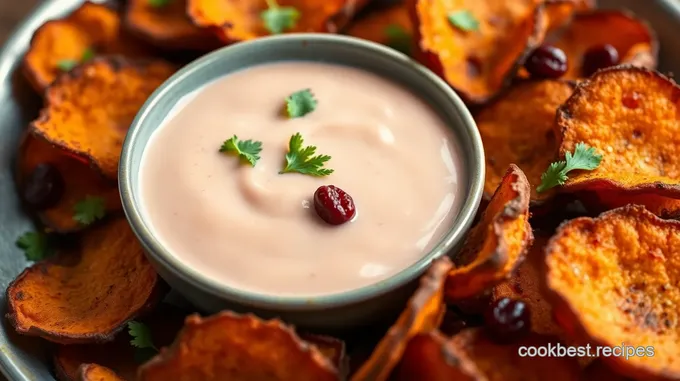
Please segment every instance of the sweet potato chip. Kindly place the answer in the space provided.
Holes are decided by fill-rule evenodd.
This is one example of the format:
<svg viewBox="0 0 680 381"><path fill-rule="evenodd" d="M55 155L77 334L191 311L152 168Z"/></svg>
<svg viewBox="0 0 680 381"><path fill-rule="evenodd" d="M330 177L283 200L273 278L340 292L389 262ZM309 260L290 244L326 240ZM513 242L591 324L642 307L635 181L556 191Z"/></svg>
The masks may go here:
<svg viewBox="0 0 680 381"><path fill-rule="evenodd" d="M22 191L27 187L26 182L31 173L40 165L51 165L60 173L63 180L64 188L63 194L55 205L43 210L37 211L38 217L49 229L61 233L73 232L86 227L74 219L74 209L76 204L89 196L103 198L105 202L107 215L122 209L117 185L113 185L102 179L100 175L84 162L53 146L40 137L36 138L29 131L22 141L19 152L17 178L19 187Z"/></svg>
<svg viewBox="0 0 680 381"><path fill-rule="evenodd" d="M543 5L536 5L536 0L487 0L483 1L467 0L446 1L442 0L410 0L420 52L416 57L443 78L470 103L483 103L501 91L512 79L528 54L542 42L545 34L544 10Z"/></svg>
<svg viewBox="0 0 680 381"><path fill-rule="evenodd" d="M384 9L372 12L366 16L355 22L350 26L347 32L350 36L372 41L378 43L389 46L406 54L410 54L413 43L413 28L408 9L405 4L397 4L397 5Z"/></svg>
<svg viewBox="0 0 680 381"><path fill-rule="evenodd" d="M241 41L253 39L271 34L267 28L263 19L262 13L268 9L268 0L246 0L237 2L225 0L188 0L187 11L189 16L197 26L207 28L214 29L218 36L225 42ZM336 33L344 27L355 13L369 1L366 0L277 0L278 7L291 7L296 9L299 14L299 18L292 28L285 29L282 31L288 33L303 32L325 32Z"/></svg>
<svg viewBox="0 0 680 381"><path fill-rule="evenodd" d="M521 262L533 239L533 235L529 221L529 184L523 172L516 165L511 165L490 201L479 222L470 232L461 250L454 258L455 267L448 275L445 288L446 297L452 302L476 296L508 278Z"/></svg>
<svg viewBox="0 0 680 381"><path fill-rule="evenodd" d="M85 232L77 248L57 253L56 257L41 261L23 271L8 287L7 294L9 309L8 317L17 332L27 335L36 336L62 344L69 344L111 341L130 319L147 310L157 302L162 295L165 287L146 258L142 248L125 219L121 218Z"/></svg>
<svg viewBox="0 0 680 381"><path fill-rule="evenodd" d="M626 66L620 66L600 71L578 86L571 97L558 109L556 123L560 156L564 158L566 152L573 152L578 142L583 142L595 148L603 157L601 164L595 170L570 173L563 191L584 191L607 192L616 191L616 199L609 200L611 207L626 205L633 201L645 205L650 205L650 209L666 210L665 215L672 215L680 210L680 203L671 202L672 199L680 199L680 157L677 153L677 148L680 144L680 121L677 117L680 105L680 89L673 81L654 71ZM645 199L644 194L654 195L648 203Z"/></svg>
<svg viewBox="0 0 680 381"><path fill-rule="evenodd" d="M79 370L78 380L81 381L126 381L115 373L115 372L108 368L95 364L84 364Z"/></svg>
<svg viewBox="0 0 680 381"><path fill-rule="evenodd" d="M280 381L294 380L299 381L311 381L338 380L339 372L331 362L316 347L300 339L292 329L278 320L263 321L252 315L238 315L231 312L223 312L203 319L197 315L188 317L184 327L171 347L161 349L160 354L142 366L139 371L139 380L144 381L166 380L189 381L231 380L236 381L259 381L263 380Z"/></svg>
<svg viewBox="0 0 680 381"><path fill-rule="evenodd" d="M34 88L41 93L64 71L68 71L75 65L87 59L93 54L120 54L132 56L141 56L148 55L146 49L128 36L122 31L120 18L115 11L104 5L86 1L77 9L64 19L48 21L36 30L30 43L30 47L23 60L23 71Z"/></svg>
<svg viewBox="0 0 680 381"><path fill-rule="evenodd" d="M95 363L111 369L123 378L130 381L135 380L138 366L153 354L153 350L139 349L132 346L130 342L132 338L126 330L117 335L114 341L101 344L59 345L54 353L53 360L56 376L61 381L77 381L79 367L84 364ZM187 314L182 310L167 304L162 304L150 314L139 319L143 323L149 328L154 345L159 348L171 344L182 327Z"/></svg>
<svg viewBox="0 0 680 381"><path fill-rule="evenodd" d="M580 192L579 197L584 203L588 209L596 213L600 213L623 206L631 204L636 205L642 205L651 212L660 217L668 219L680 219L680 198L675 197L668 197L658 194L653 194L646 190L635 191L621 190L623 191L611 190L595 190L590 192Z"/></svg>
<svg viewBox="0 0 680 381"><path fill-rule="evenodd" d="M313 334L299 334L300 338L309 343L316 346L321 353L329 359L339 372L341 379L345 379L349 370L349 358L347 357L345 345L344 341L329 336Z"/></svg>
<svg viewBox="0 0 680 381"><path fill-rule="evenodd" d="M550 380L573 381L580 380L580 370L577 363L570 357L536 357L520 356L520 347L538 348L557 344L558 340L552 337L532 334L516 343L505 345L499 344L489 339L481 327L466 330L449 339L437 332L424 333L410 340L401 362L395 371L395 381L423 380L434 381L460 380L465 381L541 381Z"/></svg>
<svg viewBox="0 0 680 381"><path fill-rule="evenodd" d="M443 301L443 288L447 273L451 270L452 264L448 257L442 257L433 263L428 271L420 280L420 286L408 301L405 309L394 324L378 344L369 358L354 374L350 380L355 381L383 381L387 380L391 372L400 360L408 341L417 334L434 330L439 326L446 308Z"/></svg>
<svg viewBox="0 0 680 381"><path fill-rule="evenodd" d="M126 26L136 35L153 45L164 49L175 50L197 50L206 51L219 47L221 42L208 30L199 28L193 24L186 14L187 0L174 0L162 6L157 6L146 0L128 0L125 15Z"/></svg>
<svg viewBox="0 0 680 381"><path fill-rule="evenodd" d="M554 335L560 335L562 332L554 320L552 314L552 308L544 294L544 278L543 274L544 252L548 239L542 236L537 236L532 247L529 251L526 259L518 268L511 278L506 281L495 286L492 290L491 294L494 301L506 297L521 300L528 306L531 317L531 325L532 331L539 334Z"/></svg>
<svg viewBox="0 0 680 381"><path fill-rule="evenodd" d="M654 69L657 63L658 47L658 42L654 33L650 27L627 11L617 10L594 10L577 14L568 27L555 37L551 44L563 50L568 57L568 70L562 79L575 79L587 77L591 74L584 72L582 63L585 53L591 48L607 44L614 46L617 50L622 64L632 64Z"/></svg>
<svg viewBox="0 0 680 381"><path fill-rule="evenodd" d="M546 248L547 283L557 321L567 333L580 341L612 348L623 352L602 356L602 360L615 369L636 379L677 379L680 375L680 222L660 219L640 206L628 206L607 212L596 218L577 218L561 226Z"/></svg>
<svg viewBox="0 0 680 381"><path fill-rule="evenodd" d="M116 57L96 58L61 76L46 92L46 103L39 116L32 124L36 134L40 135L50 142L81 157L85 157L108 178L117 179L118 162L123 141L129 127L136 114L151 93L173 73L173 67L162 61L144 61L128 60Z"/></svg>
<svg viewBox="0 0 680 381"><path fill-rule="evenodd" d="M498 187L510 164L516 164L522 169L531 185L531 200L537 202L542 195L536 193L535 189L541 182L541 175L557 156L557 144L553 128L556 110L573 93L573 86L567 82L552 80L530 81L515 86L492 104L484 108L475 118L485 148L486 164L485 198L490 198Z"/></svg>

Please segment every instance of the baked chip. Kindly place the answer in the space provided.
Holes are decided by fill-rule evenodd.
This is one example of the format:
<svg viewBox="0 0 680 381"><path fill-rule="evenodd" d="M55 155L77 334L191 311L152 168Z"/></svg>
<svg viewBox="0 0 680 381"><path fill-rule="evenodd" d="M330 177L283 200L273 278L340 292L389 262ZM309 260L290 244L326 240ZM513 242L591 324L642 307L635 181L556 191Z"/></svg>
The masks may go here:
<svg viewBox="0 0 680 381"><path fill-rule="evenodd" d="M405 54L410 55L414 44L413 35L413 28L408 9L405 4L398 4L391 7L372 12L353 23L349 27L347 33L351 36L371 41L388 46Z"/></svg>
<svg viewBox="0 0 680 381"><path fill-rule="evenodd" d="M656 68L658 57L658 43L655 33L647 24L626 11L618 10L593 10L575 15L569 26L556 36L551 44L563 50L568 58L568 70L562 79L577 79L590 76L592 73L584 71L583 62L584 56L589 49L608 44L616 48L619 54L621 64L631 64L652 69Z"/></svg>
<svg viewBox="0 0 680 381"><path fill-rule="evenodd" d="M39 116L32 124L36 134L40 135L48 141L76 155L87 158L105 177L113 180L117 179L118 163L123 141L130 125L136 114L152 92L174 72L174 68L163 61L152 61L130 60L117 57L102 57L97 58L62 75L45 93L46 103Z"/></svg>
<svg viewBox="0 0 680 381"><path fill-rule="evenodd" d="M7 316L18 333L31 336L38 336L50 341L63 344L70 344L112 341L117 333L124 328L126 322L155 305L165 291L164 285L146 258L142 247L124 218L120 218L106 224L87 231L75 248L58 252L56 257L41 261L26 269L7 288L8 310Z"/></svg>
<svg viewBox="0 0 680 381"><path fill-rule="evenodd" d="M80 367L78 377L78 381L126 381L115 373L115 372L108 368L95 364L85 364Z"/></svg>
<svg viewBox="0 0 680 381"><path fill-rule="evenodd" d="M52 145L40 137L35 137L29 130L24 136L19 151L17 177L17 182L22 192L27 188L28 177L40 166L49 165L55 168L62 178L64 190L56 204L45 209L36 210L39 219L50 230L60 233L65 233L77 231L87 227L74 218L75 208L78 203L89 197L101 198L104 202L106 214L112 214L122 209L118 187L104 180L96 171L89 167L87 163Z"/></svg>
<svg viewBox="0 0 680 381"><path fill-rule="evenodd" d="M240 1L220 0L188 0L187 13L196 25L200 27L213 29L222 40L227 43L248 40L279 33L322 32L337 33L349 22L352 16L366 4L368 0L264 0L244 0Z"/></svg>
<svg viewBox="0 0 680 381"><path fill-rule="evenodd" d="M555 337L532 334L516 343L504 345L492 341L481 328L466 329L451 338L447 338L437 331L421 334L410 341L401 362L395 371L394 381L409 381L416 380L439 381L464 380L469 381L580 381L580 370L575 360L568 357L538 357L520 356L520 348L524 347L533 349L557 345L558 341Z"/></svg>
<svg viewBox="0 0 680 381"><path fill-rule="evenodd" d="M139 368L138 380L143 381L213 381L229 380L234 381L286 381L290 380L303 381L337 381L339 377L338 369L316 347L299 338L292 329L279 320L263 321L252 315L238 315L231 312L223 312L204 319L195 314L187 318L185 325L173 344L168 348L162 348L160 354Z"/></svg>
<svg viewBox="0 0 680 381"><path fill-rule="evenodd" d="M541 236L536 236L535 240L527 255L526 259L517 269L510 279L495 286L491 292L491 297L492 301L498 300L506 297L523 301L528 307L530 314L530 318L532 331L539 334L552 335L561 335L562 331L553 319L551 306L544 294L544 278L543 266L545 256L544 251L548 238Z"/></svg>
<svg viewBox="0 0 680 381"><path fill-rule="evenodd" d="M562 191L590 191L601 193L609 207L619 207L633 202L644 205L664 216L675 216L680 210L680 157L677 149L680 145L680 122L678 118L680 102L680 89L673 81L654 71L628 66L619 66L599 71L588 80L578 85L572 96L558 109L556 123L560 157L564 159L566 152L573 152L577 144L582 142L594 148L603 157L600 166L593 170L569 173L569 178ZM615 191L615 198L608 199L607 194ZM649 201L644 195L650 195Z"/></svg>
<svg viewBox="0 0 680 381"><path fill-rule="evenodd" d="M106 54L120 54L135 57L149 55L147 49L129 37L121 28L121 20L115 11L104 5L86 1L68 16L62 19L48 21L36 30L32 38L29 49L25 55L22 63L24 73L33 87L41 93L62 73L70 70L84 61L91 59L93 55Z"/></svg>
<svg viewBox="0 0 680 381"><path fill-rule="evenodd" d="M523 260L526 250L531 246L533 236L529 220L529 184L523 172L514 164L510 166L484 212L478 224L470 231L461 251L453 257L456 267L450 271L446 280L445 293L448 300L455 304L456 301L477 296L510 277L512 273Z"/></svg>
<svg viewBox="0 0 680 381"><path fill-rule="evenodd" d="M401 359L407 344L412 337L420 333L435 330L441 322L446 308L443 299L443 288L446 275L451 270L452 264L448 257L442 257L433 263L428 271L420 280L420 286L408 301L406 308L374 349L370 357L352 376L351 381L384 381L388 379L393 369Z"/></svg>
<svg viewBox="0 0 680 381"><path fill-rule="evenodd" d="M349 359L347 356L346 351L345 342L336 338L328 336L315 334L300 334L299 337L303 340L317 347L320 352L330 360L333 365L337 368L340 374L340 378L345 380L349 371Z"/></svg>
<svg viewBox="0 0 680 381"><path fill-rule="evenodd" d="M133 337L129 334L129 330L125 330L117 335L114 341L105 343L73 345L60 345L56 347L53 357L54 370L59 381L77 381L79 367L85 364L95 363L107 367L114 371L121 377L127 380L135 380L139 364L154 355L155 351L151 348L139 349L130 344ZM154 346L158 348L171 344L182 327L187 314L182 310L167 304L162 304L148 315L141 318L140 322L148 327Z"/></svg>
<svg viewBox="0 0 680 381"><path fill-rule="evenodd" d="M511 164L515 164L521 168L531 185L531 199L534 203L545 199L544 194L537 194L535 187L541 183L541 176L545 169L557 158L557 144L553 128L556 110L573 93L573 85L567 82L554 80L545 80L541 81L529 81L516 85L492 104L482 109L475 118L485 148L486 164L485 198L490 198L498 187Z"/></svg>
<svg viewBox="0 0 680 381"><path fill-rule="evenodd" d="M200 28L194 25L186 14L187 0L174 0L162 5L154 5L150 0L128 0L125 15L125 25L131 32L153 45L166 50L209 51L220 46L219 40L208 30Z"/></svg>
<svg viewBox="0 0 680 381"><path fill-rule="evenodd" d="M499 93L512 79L530 52L542 43L545 33L544 9L542 4L537 5L535 0L409 0L420 52L416 52L417 58L443 78L470 103L483 103Z"/></svg>
<svg viewBox="0 0 680 381"><path fill-rule="evenodd" d="M567 334L581 342L621 350L624 344L623 352L600 357L612 368L635 379L680 379L680 287L680 222L660 219L640 206L628 206L607 212L596 218L577 218L562 225L546 247L547 284L556 319Z"/></svg>

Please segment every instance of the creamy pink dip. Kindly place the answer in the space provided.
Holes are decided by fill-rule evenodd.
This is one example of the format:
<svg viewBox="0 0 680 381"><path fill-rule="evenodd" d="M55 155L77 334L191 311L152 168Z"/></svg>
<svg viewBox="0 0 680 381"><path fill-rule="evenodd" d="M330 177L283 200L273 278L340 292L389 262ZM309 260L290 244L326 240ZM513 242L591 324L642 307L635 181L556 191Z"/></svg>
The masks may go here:
<svg viewBox="0 0 680 381"><path fill-rule="evenodd" d="M142 203L147 220L156 236L179 261L219 283L236 288L271 295L308 297L347 291L376 283L410 266L425 255L451 227L465 197L460 152L453 134L429 106L408 90L380 76L354 68L309 62L287 62L258 66L220 78L182 99L152 136L144 153L140 176ZM305 140L304 145L316 145L317 153L333 156L325 166L335 171L329 176L320 178L296 173L278 174L283 167L290 137L298 131ZM339 226L328 225L316 215L312 201L315 190L322 185L335 185L352 195L358 213L352 221ZM251 139L263 142L261 158L254 167L242 163L236 157L217 152L222 143L235 134L242 140ZM318 102L316 109L302 118L288 119L280 113L289 94L310 88Z"/></svg>

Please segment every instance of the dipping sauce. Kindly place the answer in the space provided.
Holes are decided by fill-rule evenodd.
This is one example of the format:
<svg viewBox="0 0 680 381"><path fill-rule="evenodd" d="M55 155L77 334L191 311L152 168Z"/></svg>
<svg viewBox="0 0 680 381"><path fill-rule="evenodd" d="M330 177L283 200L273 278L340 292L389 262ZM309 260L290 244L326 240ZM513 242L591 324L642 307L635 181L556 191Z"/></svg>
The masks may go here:
<svg viewBox="0 0 680 381"><path fill-rule="evenodd" d="M378 75L355 68L311 62L284 62L256 66L221 78L184 97L153 134L143 154L140 174L141 204L153 233L181 263L226 286L269 295L310 297L347 291L379 282L407 268L428 253L450 229L466 196L460 154L454 134L429 106L409 90ZM312 200L315 190L321 185L335 185L350 194L356 205L356 217L340 226L328 225L316 214ZM317 146L316 153L332 156L325 166L335 171L324 178L296 173L278 173L285 167L290 137L298 132L304 139L304 145ZM218 152L223 142L233 136L263 142L260 158L254 167L232 155ZM309 88L318 102L314 111L300 118L289 118L283 113L288 95Z"/></svg>

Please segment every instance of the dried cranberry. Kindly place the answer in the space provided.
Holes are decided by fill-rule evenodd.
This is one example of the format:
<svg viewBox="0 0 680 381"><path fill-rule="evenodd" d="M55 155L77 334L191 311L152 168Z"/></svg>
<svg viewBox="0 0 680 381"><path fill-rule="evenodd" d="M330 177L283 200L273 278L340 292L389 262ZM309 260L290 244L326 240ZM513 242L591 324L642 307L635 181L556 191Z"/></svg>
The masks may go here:
<svg viewBox="0 0 680 381"><path fill-rule="evenodd" d="M528 306L522 301L505 297L497 300L490 305L485 314L485 320L486 328L497 341L506 343L518 340L529 333L531 326L530 315Z"/></svg>
<svg viewBox="0 0 680 381"><path fill-rule="evenodd" d="M590 76L600 69L613 66L619 63L619 54L616 48L609 44L605 44L592 47L586 51L583 58L582 71L585 76Z"/></svg>
<svg viewBox="0 0 680 381"><path fill-rule="evenodd" d="M562 50L556 47L548 45L544 45L535 49L530 55L524 65L526 69L533 78L558 78L562 76L567 72L568 68L567 56Z"/></svg>
<svg viewBox="0 0 680 381"><path fill-rule="evenodd" d="M23 195L24 199L28 205L36 210L44 210L56 205L61 198L64 192L64 181L59 171L54 166L44 163L36 166L26 179L23 189Z"/></svg>
<svg viewBox="0 0 680 381"><path fill-rule="evenodd" d="M317 214L326 222L333 225L339 225L349 221L355 216L356 212L355 206L352 197L340 188L332 185L319 187L314 194L314 204Z"/></svg>
<svg viewBox="0 0 680 381"><path fill-rule="evenodd" d="M622 103L626 108L631 109L637 109L639 106L641 95L634 91L632 93L626 94L622 97Z"/></svg>

